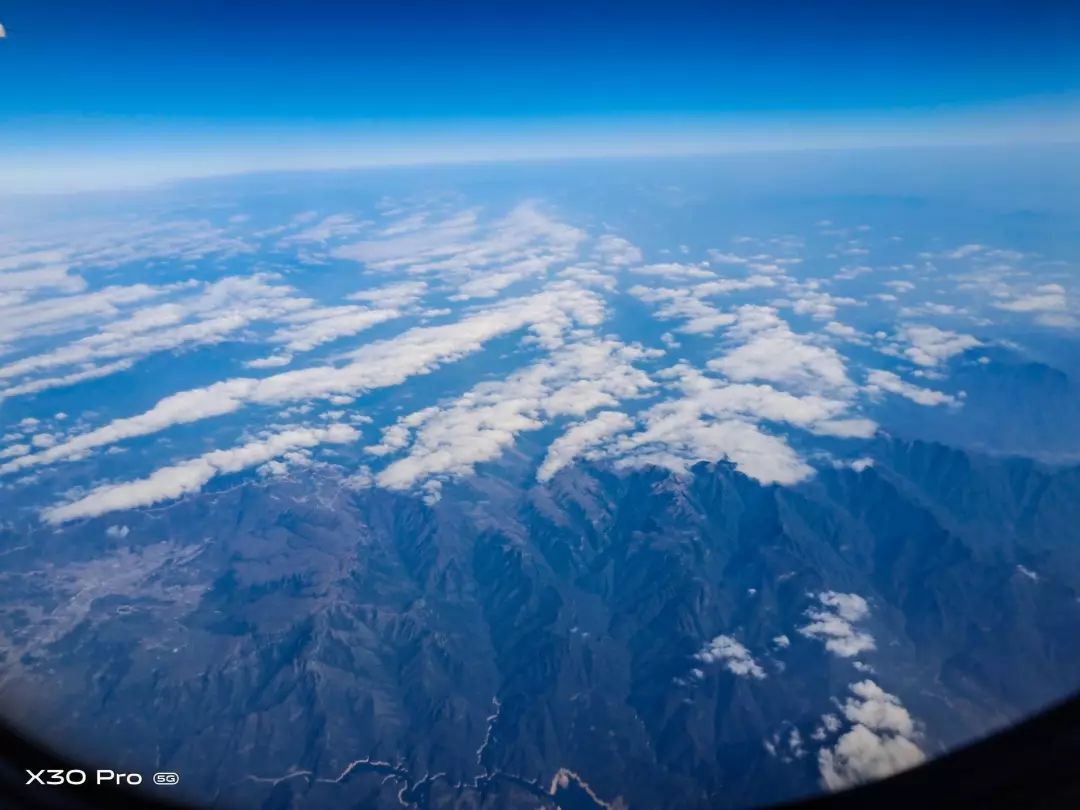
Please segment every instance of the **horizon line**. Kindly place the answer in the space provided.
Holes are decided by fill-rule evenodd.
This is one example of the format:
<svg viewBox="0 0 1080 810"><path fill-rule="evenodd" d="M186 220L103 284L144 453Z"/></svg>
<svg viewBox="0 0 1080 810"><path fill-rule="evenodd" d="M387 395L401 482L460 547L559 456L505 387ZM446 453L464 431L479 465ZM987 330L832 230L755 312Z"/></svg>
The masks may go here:
<svg viewBox="0 0 1080 810"><path fill-rule="evenodd" d="M336 131L332 125L318 130L271 126L225 132L208 130L196 138L179 128L139 133L129 130L121 137L93 139L73 128L67 138L78 141L74 147L21 143L7 169L0 169L0 199L141 190L191 181L262 174L374 170L419 167L584 160L707 157L747 154L981 147L1059 147L1080 144L1080 108L1053 109L1053 115L1009 116L1006 109L978 109L975 115L885 118L857 121L831 120L800 127L791 119L733 127L730 122L692 116L676 119L577 120L574 127L549 119L479 131L476 122L441 123L439 128L400 132L385 131L390 122L380 122L383 131Z"/></svg>

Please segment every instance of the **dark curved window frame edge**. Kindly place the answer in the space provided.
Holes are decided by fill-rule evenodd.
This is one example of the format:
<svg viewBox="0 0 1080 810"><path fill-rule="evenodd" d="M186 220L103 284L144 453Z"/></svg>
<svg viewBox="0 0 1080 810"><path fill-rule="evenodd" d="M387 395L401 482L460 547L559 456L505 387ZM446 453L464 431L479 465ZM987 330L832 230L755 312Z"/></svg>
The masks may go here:
<svg viewBox="0 0 1080 810"><path fill-rule="evenodd" d="M1016 808L1080 808L1080 692L1017 724L902 773L859 787L780 805L776 810L847 810L851 808L887 808L938 807L1001 810ZM26 785L26 769L84 769L88 774L97 769L82 761L65 758L0 719L0 806L17 810L89 810L123 808L154 810L182 810L198 806L150 795L147 790L114 786L43 787Z"/></svg>

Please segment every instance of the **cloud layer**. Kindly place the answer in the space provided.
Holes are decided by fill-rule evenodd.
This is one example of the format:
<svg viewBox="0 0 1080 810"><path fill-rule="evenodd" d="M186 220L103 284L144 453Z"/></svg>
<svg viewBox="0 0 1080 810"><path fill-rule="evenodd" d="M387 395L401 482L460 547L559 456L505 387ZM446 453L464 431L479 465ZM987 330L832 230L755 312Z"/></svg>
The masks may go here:
<svg viewBox="0 0 1080 810"><path fill-rule="evenodd" d="M49 479L59 464L73 464L93 482L95 459L143 446L135 440L160 436L153 451L139 449L158 467L160 491L182 496L199 488L164 481L202 481L201 447L191 439L203 430L241 447L247 437L291 430L325 431L328 422L343 422L368 433L357 442L376 485L438 494L439 487L517 449L528 434L535 480L542 486L580 458L624 469L656 464L681 474L697 461L729 460L743 473L766 483L795 486L846 441L854 444L846 463L865 464L855 446L878 431L877 410L893 395L922 407L962 408L965 395L950 385L949 368L969 351L989 344L977 331L988 315L1068 318L1071 290L1063 281L1033 282L1005 265L1028 257L972 243L885 266L875 262L871 235L858 228L818 226L836 244L824 257L835 264L832 274L808 271L806 238L794 235L735 236L725 245L698 250L682 245L646 250L612 227L572 225L541 200L525 200L502 208L469 205L453 194L414 198L384 199L365 210L299 211L275 222L257 222L245 214L93 220L0 240L0 399L21 409L68 391L90 392L84 412L45 418L37 431L6 424L0 446L0 485L14 492L25 482ZM833 651L868 644L854 623L824 603L803 631ZM956 289L988 291L983 306L919 299L936 263L953 268ZM117 382L139 396L109 399L106 393ZM68 504L52 504L43 514L75 515ZM124 482L98 481L93 491L101 495ZM143 504L116 494L99 502ZM148 368L179 371L147 378Z"/></svg>

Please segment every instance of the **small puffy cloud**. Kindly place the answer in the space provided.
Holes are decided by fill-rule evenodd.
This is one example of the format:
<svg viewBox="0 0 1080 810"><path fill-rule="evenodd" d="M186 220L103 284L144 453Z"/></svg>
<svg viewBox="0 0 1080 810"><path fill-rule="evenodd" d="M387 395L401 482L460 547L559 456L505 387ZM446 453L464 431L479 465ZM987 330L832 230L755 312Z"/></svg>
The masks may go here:
<svg viewBox="0 0 1080 810"><path fill-rule="evenodd" d="M974 242L969 244L965 244L943 254L944 257L956 260L967 258L975 255L987 250L986 246Z"/></svg>
<svg viewBox="0 0 1080 810"><path fill-rule="evenodd" d="M776 310L770 307L744 306L738 309L738 325L730 330L727 334L740 343L720 357L708 362L708 367L725 375L734 381L764 380L807 389L843 389L851 386L843 357L832 346L820 345L814 337L793 332L786 322L776 315Z"/></svg>
<svg viewBox="0 0 1080 810"><path fill-rule="evenodd" d="M643 259L642 251L626 239L608 234L597 237L595 244L595 252L599 260L607 266L622 267L640 263Z"/></svg>
<svg viewBox="0 0 1080 810"><path fill-rule="evenodd" d="M275 368L289 365L292 361L292 355L286 354L277 354L251 360L246 362L244 365L249 368L261 369L262 368Z"/></svg>
<svg viewBox="0 0 1080 810"><path fill-rule="evenodd" d="M636 285L629 290L631 294L643 301L659 305L655 314L660 320L683 320L684 324L677 331L689 334L711 334L718 329L735 323L738 319L735 314L720 310L703 299L709 297L757 288L774 286L775 282L767 276L755 275L743 279L717 278L688 287L668 288L655 288Z"/></svg>
<svg viewBox="0 0 1080 810"><path fill-rule="evenodd" d="M983 344L974 337L927 325L906 326L901 332L901 336L910 345L904 351L904 355L918 366L935 367L952 357L969 349Z"/></svg>
<svg viewBox="0 0 1080 810"><path fill-rule="evenodd" d="M891 281L886 281L885 286L898 293L908 292L913 290L917 287L913 282L906 280L893 280Z"/></svg>
<svg viewBox="0 0 1080 810"><path fill-rule="evenodd" d="M775 757L786 763L804 758L807 754L802 733L795 727L789 723L785 722L780 730L776 731L764 741L764 746L769 755Z"/></svg>
<svg viewBox="0 0 1080 810"><path fill-rule="evenodd" d="M376 325L400 316L401 312L396 309L370 309L358 306L340 306L311 308L283 317L284 325L271 336L270 341L282 343L288 352L304 352L340 338L357 334Z"/></svg>
<svg viewBox="0 0 1080 810"><path fill-rule="evenodd" d="M695 659L705 664L720 663L731 673L741 677L748 677L761 680L766 677L765 671L753 658L748 649L734 638L726 635L718 635L709 642L695 655Z"/></svg>
<svg viewBox="0 0 1080 810"><path fill-rule="evenodd" d="M824 330L828 333L835 336L846 339L855 339L860 337L859 331L853 327L836 321L830 321L825 325Z"/></svg>
<svg viewBox="0 0 1080 810"><path fill-rule="evenodd" d="M32 446L36 448L47 448L53 446L57 443L57 438L55 434L47 433L40 433L34 435L31 439Z"/></svg>
<svg viewBox="0 0 1080 810"><path fill-rule="evenodd" d="M677 330L682 333L707 335L736 321L736 316L722 311L712 305L696 297L687 289L657 289L635 286L629 292L644 301L661 304L656 311L656 317L662 320L681 320L685 321Z"/></svg>
<svg viewBox="0 0 1080 810"><path fill-rule="evenodd" d="M929 315L934 316L955 316L967 314L967 310L956 305L936 302L925 302L912 306L906 306L899 309L898 314L901 318L908 318L921 317Z"/></svg>
<svg viewBox="0 0 1080 810"><path fill-rule="evenodd" d="M835 318L839 306L852 306L860 303L855 299L844 296L836 296L826 292L792 284L788 284L788 293L791 301L775 302L779 305L788 306L798 315L807 315L817 321L828 321Z"/></svg>
<svg viewBox="0 0 1080 810"><path fill-rule="evenodd" d="M403 309L417 303L426 293L428 285L423 281L408 281L366 290L347 295L348 300L365 302L379 308Z"/></svg>
<svg viewBox="0 0 1080 810"><path fill-rule="evenodd" d="M707 279L714 278L715 274L704 265L670 262L638 266L633 268L632 272L641 275L657 276L672 280L685 279Z"/></svg>
<svg viewBox="0 0 1080 810"><path fill-rule="evenodd" d="M832 609L845 620L852 621L858 621L869 616L869 608L865 599L857 594L848 594L831 591L818 594L819 601L824 605Z"/></svg>
<svg viewBox="0 0 1080 810"><path fill-rule="evenodd" d="M901 704L897 697L884 691L874 681L864 680L851 685L850 689L853 694L845 703L843 709L844 716L852 723L857 723L876 731L886 731L910 737L914 735L914 723L909 713Z"/></svg>
<svg viewBox="0 0 1080 810"><path fill-rule="evenodd" d="M959 402L954 396L935 390L921 387L905 381L893 372L882 370L872 370L868 373L866 390L872 393L884 391L898 395L924 406L955 405Z"/></svg>
<svg viewBox="0 0 1080 810"><path fill-rule="evenodd" d="M20 443L10 445L4 448L0 449L0 459L21 457L30 452L32 448L29 444Z"/></svg>
<svg viewBox="0 0 1080 810"><path fill-rule="evenodd" d="M573 265L557 272L558 277L573 281L585 287L592 287L612 292L617 286L617 279L614 275L603 272L592 266Z"/></svg>
<svg viewBox="0 0 1080 810"><path fill-rule="evenodd" d="M280 242L281 246L300 243L325 243L331 240L354 234L364 229L368 223L356 220L351 214L339 213L327 216L319 222L285 237Z"/></svg>
<svg viewBox="0 0 1080 810"><path fill-rule="evenodd" d="M1013 312L1030 313L1064 312L1068 307L1065 287L1059 284L1052 283L1037 286L1034 290L1026 294L1006 298L997 302L994 306L999 309Z"/></svg>
<svg viewBox="0 0 1080 810"><path fill-rule="evenodd" d="M830 790L836 790L885 777L920 764L927 758L915 741L917 735L913 718L896 696L884 691L873 681L865 680L850 685L851 695L842 706L843 717L852 725L832 746L822 748L817 756L822 785ZM821 739L837 728L834 717L832 723L822 726L820 737L815 731L815 739Z"/></svg>
<svg viewBox="0 0 1080 810"><path fill-rule="evenodd" d="M607 441L613 436L631 429L635 426L635 421L625 414L615 411L604 411L589 420L572 425L563 435L554 440L549 447L546 455L537 472L537 479L542 482L550 480L557 471L568 465L576 458Z"/></svg>
<svg viewBox="0 0 1080 810"><path fill-rule="evenodd" d="M714 249L707 250L710 262L717 264L738 265L744 265L749 263L750 259L739 255L721 251Z"/></svg>
<svg viewBox="0 0 1080 810"><path fill-rule="evenodd" d="M856 628L855 624L869 617L869 607L865 599L858 595L826 591L816 595L820 606L808 608L806 615L812 621L797 630L800 634L823 642L828 651L839 657L850 658L876 648L875 639L868 633Z"/></svg>
<svg viewBox="0 0 1080 810"><path fill-rule="evenodd" d="M824 741L829 735L837 733L842 725L842 720L836 715L831 713L827 713L821 716L820 723L811 734L811 738L816 741Z"/></svg>
<svg viewBox="0 0 1080 810"><path fill-rule="evenodd" d="M819 752L819 770L823 786L829 790L838 790L869 781L880 779L921 764L925 759L925 755L919 747L909 739L896 735L879 735L861 725L857 725L841 737L832 749L824 749Z"/></svg>
<svg viewBox="0 0 1080 810"><path fill-rule="evenodd" d="M1046 327L1066 329L1070 330L1080 328L1080 318L1070 313L1058 312L1045 312L1039 314L1035 319L1038 324Z"/></svg>
<svg viewBox="0 0 1080 810"><path fill-rule="evenodd" d="M1039 575L1034 571L1020 564L1015 567L1018 573L1034 582L1039 582Z"/></svg>
<svg viewBox="0 0 1080 810"><path fill-rule="evenodd" d="M618 437L611 453L617 467L657 466L681 473L698 461L729 460L741 473L767 484L794 484L811 476L813 471L781 437L765 433L753 423L739 419L715 419L703 416L692 403L683 400L659 404L643 414L644 429Z"/></svg>

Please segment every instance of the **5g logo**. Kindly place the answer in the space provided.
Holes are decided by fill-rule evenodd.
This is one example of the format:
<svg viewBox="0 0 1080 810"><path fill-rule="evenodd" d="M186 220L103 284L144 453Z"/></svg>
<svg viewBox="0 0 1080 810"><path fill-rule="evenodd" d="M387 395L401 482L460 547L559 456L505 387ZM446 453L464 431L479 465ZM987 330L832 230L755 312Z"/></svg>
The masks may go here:
<svg viewBox="0 0 1080 810"><path fill-rule="evenodd" d="M175 785L179 783L179 774L172 772L158 772L153 775L153 783L159 785Z"/></svg>

